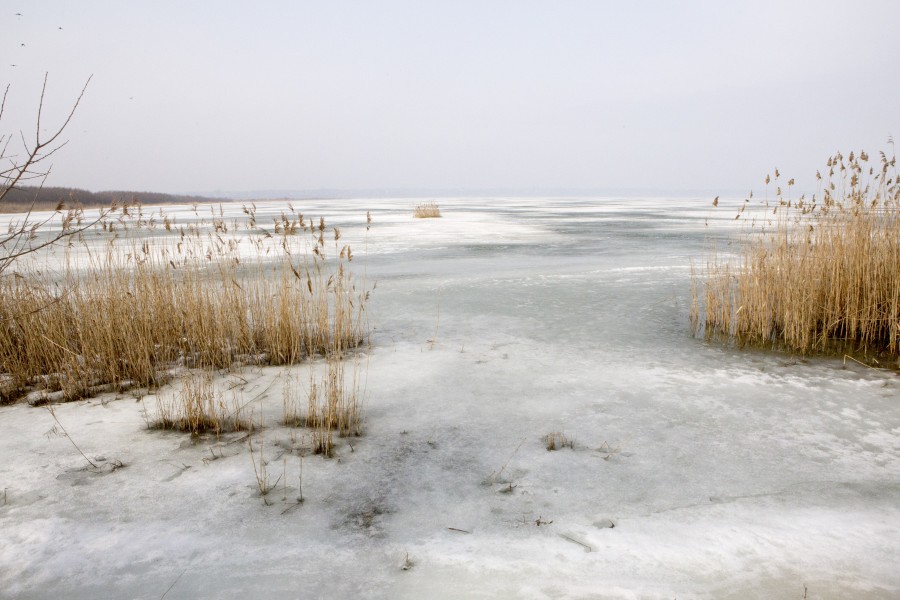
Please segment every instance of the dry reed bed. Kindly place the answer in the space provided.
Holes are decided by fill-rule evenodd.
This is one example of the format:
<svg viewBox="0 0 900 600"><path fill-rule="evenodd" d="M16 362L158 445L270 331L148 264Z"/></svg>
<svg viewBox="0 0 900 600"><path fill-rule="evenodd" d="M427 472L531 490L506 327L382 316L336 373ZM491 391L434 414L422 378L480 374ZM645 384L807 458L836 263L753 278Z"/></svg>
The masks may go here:
<svg viewBox="0 0 900 600"><path fill-rule="evenodd" d="M167 380L174 366L227 368L236 363L293 364L315 355L340 358L367 338L367 292L357 288L351 269L353 257L350 247L342 244L340 230L308 222L299 213L281 217L269 231L256 225L255 210L247 209L246 232L240 238L221 217L179 228L167 216L152 221L139 212L101 224L106 246L99 250L86 239L68 251L66 263L57 271L34 262L0 278L0 400L11 401L30 391L59 392L67 400L88 396L104 386L155 386ZM141 230L135 238L122 232L158 228L165 232L156 238Z"/></svg>
<svg viewBox="0 0 900 600"><path fill-rule="evenodd" d="M826 176L816 173L820 191L811 197L789 198L795 180L790 179L782 191L777 170L773 181L766 176L767 198L757 209L747 200L735 218L744 219L740 250L736 258L709 257L704 270L693 277L693 326L708 336L723 337L736 343L778 348L805 354L843 352L856 353L875 361L886 355L895 359L900 353L900 186L896 170L896 158L881 153L880 160L871 161L866 152L845 156L839 153L828 160ZM767 199L770 180L777 189L773 199Z"/></svg>

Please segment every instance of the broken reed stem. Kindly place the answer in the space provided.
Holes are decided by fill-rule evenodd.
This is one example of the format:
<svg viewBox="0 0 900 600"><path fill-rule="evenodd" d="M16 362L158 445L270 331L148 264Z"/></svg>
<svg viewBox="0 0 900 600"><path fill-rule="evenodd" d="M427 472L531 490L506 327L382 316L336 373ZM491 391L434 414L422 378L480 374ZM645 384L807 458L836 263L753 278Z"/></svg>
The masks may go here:
<svg viewBox="0 0 900 600"><path fill-rule="evenodd" d="M711 255L701 275L692 270L693 307L691 317L696 332L744 344L785 349L800 353L859 353L865 356L900 356L900 186L896 169L896 158L881 153L881 160L870 163L867 153L845 157L840 152L828 160L826 176L817 173L820 189L818 195L791 200L790 192L794 182L781 183L776 169L774 200L753 205L748 198L735 217L744 219L739 251L733 256Z"/></svg>

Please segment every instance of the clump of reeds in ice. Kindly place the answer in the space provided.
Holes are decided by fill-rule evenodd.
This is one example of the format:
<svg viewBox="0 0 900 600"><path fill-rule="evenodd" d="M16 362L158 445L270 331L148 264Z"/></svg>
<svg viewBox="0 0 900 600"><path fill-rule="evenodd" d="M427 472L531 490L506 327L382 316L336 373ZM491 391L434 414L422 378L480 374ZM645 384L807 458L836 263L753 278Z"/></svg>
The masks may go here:
<svg viewBox="0 0 900 600"><path fill-rule="evenodd" d="M414 213L414 218L437 218L441 217L441 212L438 204L434 201L427 201L415 206Z"/></svg>
<svg viewBox="0 0 900 600"><path fill-rule="evenodd" d="M209 432L217 435L225 432L252 430L252 420L243 417L243 408L238 395L232 395L231 402L226 403L223 391L215 389L212 373L207 370L194 373L189 373L182 378L181 389L178 393L162 397L157 400L157 419L151 423L151 427L188 432L194 435Z"/></svg>
<svg viewBox="0 0 900 600"><path fill-rule="evenodd" d="M811 197L792 198L793 178L782 184L776 168L774 179L766 175L767 195L755 210L748 199L735 217L744 219L738 254L728 257L712 254L701 271L694 272L692 321L696 331L745 344L781 348L799 353L828 352L856 353L871 359L900 356L900 183L896 169L896 158L880 153L880 159L871 160L867 152L836 154L827 161L826 175L817 173L819 191ZM776 186L774 197L768 198L769 184Z"/></svg>

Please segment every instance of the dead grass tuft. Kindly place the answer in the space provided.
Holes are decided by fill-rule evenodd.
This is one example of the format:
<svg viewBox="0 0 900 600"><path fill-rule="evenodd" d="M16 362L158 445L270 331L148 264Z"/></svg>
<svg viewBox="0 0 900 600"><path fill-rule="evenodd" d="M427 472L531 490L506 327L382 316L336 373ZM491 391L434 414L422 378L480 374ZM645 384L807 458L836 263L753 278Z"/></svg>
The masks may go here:
<svg viewBox="0 0 900 600"><path fill-rule="evenodd" d="M574 441L561 432L552 432L543 437L548 451L553 451L564 448L574 449Z"/></svg>

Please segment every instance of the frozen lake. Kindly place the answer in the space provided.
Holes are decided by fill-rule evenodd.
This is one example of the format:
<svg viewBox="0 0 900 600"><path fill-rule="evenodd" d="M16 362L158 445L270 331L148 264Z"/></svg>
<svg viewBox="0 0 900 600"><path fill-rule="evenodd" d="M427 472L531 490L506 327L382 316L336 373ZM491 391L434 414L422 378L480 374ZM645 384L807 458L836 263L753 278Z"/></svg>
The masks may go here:
<svg viewBox="0 0 900 600"><path fill-rule="evenodd" d="M259 499L247 442L209 439L193 443L184 435L146 430L142 404L126 394L57 406L56 415L87 455L119 460L126 466L104 475L89 474L68 439L54 434L50 413L23 403L0 408L0 486L6 490L0 513L0 598L586 598L804 598L872 598L900 596L900 380L895 372L870 369L854 363L730 348L693 338L688 323L691 260L700 266L714 236L726 252L737 199L712 209L709 199L618 199L470 198L440 200L442 219L412 219L413 199L292 202L299 211L337 226L354 247L356 275L377 283L369 311L374 333L367 357L363 438L338 441L337 458L301 457L293 450L291 430L276 425L285 392L302 395L309 367L241 370L242 390L264 414L263 454L288 487L270 494L271 507ZM549 452L544 437L559 431L574 447ZM257 203L260 224L281 212L283 203ZM194 215L189 206L165 210L182 223ZM241 218L240 204L223 206L224 214ZM372 212L373 228L365 235L365 211ZM303 504L296 505L302 466Z"/></svg>

